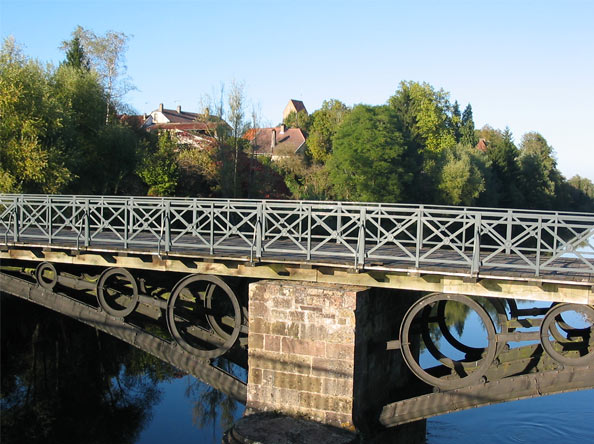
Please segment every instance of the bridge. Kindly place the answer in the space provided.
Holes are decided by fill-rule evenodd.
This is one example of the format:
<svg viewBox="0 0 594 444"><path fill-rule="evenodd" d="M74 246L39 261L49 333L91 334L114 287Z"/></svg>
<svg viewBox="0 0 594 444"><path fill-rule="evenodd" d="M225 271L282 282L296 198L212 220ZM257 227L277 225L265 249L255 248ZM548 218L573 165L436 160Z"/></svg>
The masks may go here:
<svg viewBox="0 0 594 444"><path fill-rule="evenodd" d="M594 214L580 213L373 203L88 196L11 195L0 195L0 282L2 291L64 313L143 349L244 402L253 410L273 410L302 415L340 427L365 429L370 423L391 427L466 408L594 386ZM468 344L460 334L470 313L481 327L482 345ZM222 358L231 363L231 367L218 365ZM428 365L421 352L433 359Z"/></svg>

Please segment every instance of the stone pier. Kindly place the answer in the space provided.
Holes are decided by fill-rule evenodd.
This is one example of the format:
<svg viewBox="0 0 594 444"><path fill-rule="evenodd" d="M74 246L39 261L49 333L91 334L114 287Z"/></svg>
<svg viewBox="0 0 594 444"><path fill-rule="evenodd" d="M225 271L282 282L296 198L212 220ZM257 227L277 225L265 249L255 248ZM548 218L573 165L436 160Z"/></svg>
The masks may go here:
<svg viewBox="0 0 594 444"><path fill-rule="evenodd" d="M262 281L250 284L248 356L249 367L247 405L248 412L273 412L316 421L325 424L370 435L378 434L377 417L382 406L393 399L394 393L407 386L411 376L397 351L386 351L386 341L395 338L397 328L407 308L412 302L414 296L361 287L282 281ZM423 421L407 427L411 435L424 437L425 425Z"/></svg>

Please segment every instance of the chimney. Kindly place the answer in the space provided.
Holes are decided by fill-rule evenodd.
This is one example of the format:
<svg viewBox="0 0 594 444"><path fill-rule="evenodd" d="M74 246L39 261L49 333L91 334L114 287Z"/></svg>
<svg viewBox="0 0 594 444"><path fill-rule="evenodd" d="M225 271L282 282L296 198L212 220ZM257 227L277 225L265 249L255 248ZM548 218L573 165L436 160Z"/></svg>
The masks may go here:
<svg viewBox="0 0 594 444"><path fill-rule="evenodd" d="M274 129L272 129L271 138L271 148L273 149L276 145L276 130Z"/></svg>
<svg viewBox="0 0 594 444"><path fill-rule="evenodd" d="M177 113L180 114L181 114L181 105L178 105L177 108Z"/></svg>
<svg viewBox="0 0 594 444"><path fill-rule="evenodd" d="M280 125L280 134L284 134L285 131L285 127L286 128L284 123Z"/></svg>
<svg viewBox="0 0 594 444"><path fill-rule="evenodd" d="M163 112L163 103L160 103L159 108L159 112Z"/></svg>

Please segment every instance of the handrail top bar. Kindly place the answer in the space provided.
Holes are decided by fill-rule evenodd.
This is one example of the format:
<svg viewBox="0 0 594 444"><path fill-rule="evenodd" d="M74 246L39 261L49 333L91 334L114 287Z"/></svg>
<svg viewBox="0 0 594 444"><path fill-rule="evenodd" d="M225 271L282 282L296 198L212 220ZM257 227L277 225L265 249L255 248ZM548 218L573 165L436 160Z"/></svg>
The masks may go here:
<svg viewBox="0 0 594 444"><path fill-rule="evenodd" d="M247 199L225 198L181 197L128 196L106 195L71 195L49 194L30 194L0 193L0 199L11 198L9 199L23 198L27 200L46 200L50 199L63 200L102 200L126 202L130 201L145 202L165 202L178 203L191 202L224 203L241 205L242 204L257 204L284 205L292 207L303 205L342 207L391 209L398 210L435 210L460 214L466 212L494 213L501 215L511 213L515 215L530 216L538 216L542 215L551 216L572 216L594 218L594 213L565 211L520 209L480 207L422 204L396 203L337 201L297 200L281 199Z"/></svg>

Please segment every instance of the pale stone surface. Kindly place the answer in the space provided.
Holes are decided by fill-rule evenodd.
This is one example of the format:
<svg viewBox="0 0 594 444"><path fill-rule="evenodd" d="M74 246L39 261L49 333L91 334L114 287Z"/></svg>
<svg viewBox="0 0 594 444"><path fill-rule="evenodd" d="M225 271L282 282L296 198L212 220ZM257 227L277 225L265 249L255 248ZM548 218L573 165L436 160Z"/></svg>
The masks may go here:
<svg viewBox="0 0 594 444"><path fill-rule="evenodd" d="M262 281L250 285L249 314L250 336L255 335L255 339L249 341L249 363L250 373L254 372L249 381L247 406L258 410L292 412L303 417L329 423L338 427L353 429L352 414L353 403L352 397L355 351L355 310L357 297L368 292L367 288L322 284L317 285L277 281Z"/></svg>

